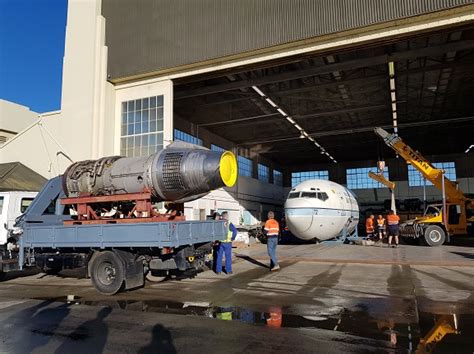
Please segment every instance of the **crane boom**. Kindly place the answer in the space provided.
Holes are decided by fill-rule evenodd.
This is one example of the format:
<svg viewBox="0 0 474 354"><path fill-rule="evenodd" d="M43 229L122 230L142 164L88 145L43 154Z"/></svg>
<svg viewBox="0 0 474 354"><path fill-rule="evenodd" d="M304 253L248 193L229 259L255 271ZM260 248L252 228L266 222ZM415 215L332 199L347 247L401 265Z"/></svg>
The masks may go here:
<svg viewBox="0 0 474 354"><path fill-rule="evenodd" d="M395 183L386 179L383 175L384 174L378 174L374 173L371 171L369 171L368 174L369 177L378 182L384 185L390 189L393 190L395 189Z"/></svg>
<svg viewBox="0 0 474 354"><path fill-rule="evenodd" d="M443 171L435 167L424 157L417 151L413 149L405 143L403 141L398 135L388 133L388 132L381 128L378 127L374 129L375 133L383 139L386 145L390 147L408 163L416 169L429 181L437 188L441 191L443 189L442 182L442 177ZM456 184L445 177L444 180L444 188L447 199L452 202L461 201L465 201L468 199L461 190L457 188Z"/></svg>

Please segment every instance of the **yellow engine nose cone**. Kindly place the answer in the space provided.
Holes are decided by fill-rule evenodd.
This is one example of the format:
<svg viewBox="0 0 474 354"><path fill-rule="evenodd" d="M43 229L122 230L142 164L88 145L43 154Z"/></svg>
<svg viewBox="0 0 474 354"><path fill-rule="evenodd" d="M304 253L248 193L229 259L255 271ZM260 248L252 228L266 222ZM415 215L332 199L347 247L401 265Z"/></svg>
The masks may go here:
<svg viewBox="0 0 474 354"><path fill-rule="evenodd" d="M237 161L235 155L229 151L225 151L222 155L220 161L220 175L222 180L226 186L231 187L236 183L238 173L237 166Z"/></svg>

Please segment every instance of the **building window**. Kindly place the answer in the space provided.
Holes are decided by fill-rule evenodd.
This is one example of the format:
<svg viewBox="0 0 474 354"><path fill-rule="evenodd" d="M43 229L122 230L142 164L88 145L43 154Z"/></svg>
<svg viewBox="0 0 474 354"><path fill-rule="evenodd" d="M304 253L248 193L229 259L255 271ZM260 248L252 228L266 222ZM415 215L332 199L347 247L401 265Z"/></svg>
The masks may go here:
<svg viewBox="0 0 474 354"><path fill-rule="evenodd" d="M217 145L211 144L211 151L221 152L225 152L227 150Z"/></svg>
<svg viewBox="0 0 474 354"><path fill-rule="evenodd" d="M323 170L319 171L313 171L297 172L293 172L292 175L292 187L293 187L299 184L304 181L314 179L318 179L329 180L329 177L328 170Z"/></svg>
<svg viewBox="0 0 474 354"><path fill-rule="evenodd" d="M436 168L445 170L445 177L452 181L456 181L456 177L455 162L439 162L431 164ZM424 178L418 170L411 165L408 165L408 178L409 186L424 186ZM431 186L433 185L430 181L426 180L426 186Z"/></svg>
<svg viewBox="0 0 474 354"><path fill-rule="evenodd" d="M202 146L203 144L202 139L200 139L194 136L177 129L174 129L174 140L177 140L186 142Z"/></svg>
<svg viewBox="0 0 474 354"><path fill-rule="evenodd" d="M121 138L120 145L120 152L122 156L144 156L152 154L163 148L163 95L144 98L123 102L122 103Z"/></svg>
<svg viewBox="0 0 474 354"><path fill-rule="evenodd" d="M282 172L281 172L277 170L273 170L273 182L274 184L279 186L283 186L283 179Z"/></svg>
<svg viewBox="0 0 474 354"><path fill-rule="evenodd" d="M241 176L252 177L253 171L252 165L252 160L246 158L239 155L238 158L238 168L239 176Z"/></svg>
<svg viewBox="0 0 474 354"><path fill-rule="evenodd" d="M268 183L269 181L269 167L268 167L265 165L259 163L258 166L258 178L260 181Z"/></svg>
<svg viewBox="0 0 474 354"><path fill-rule="evenodd" d="M367 168L362 168L348 169L346 170L347 178L347 188L352 189L360 189L381 188L386 187L374 180L368 176L368 172L370 171L374 172L378 171L377 167L369 167ZM388 181L389 177L388 172L388 168L386 166L383 171L384 176Z"/></svg>

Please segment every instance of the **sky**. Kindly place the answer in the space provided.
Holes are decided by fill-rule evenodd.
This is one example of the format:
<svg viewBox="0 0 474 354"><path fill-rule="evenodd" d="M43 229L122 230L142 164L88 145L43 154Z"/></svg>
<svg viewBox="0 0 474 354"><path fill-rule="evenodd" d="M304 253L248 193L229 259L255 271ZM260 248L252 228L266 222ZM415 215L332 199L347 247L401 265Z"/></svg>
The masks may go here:
<svg viewBox="0 0 474 354"><path fill-rule="evenodd" d="M65 32L67 12L67 0L0 0L0 99L11 101L28 107L33 111L41 113L60 109L61 101L62 65L64 53Z"/></svg>

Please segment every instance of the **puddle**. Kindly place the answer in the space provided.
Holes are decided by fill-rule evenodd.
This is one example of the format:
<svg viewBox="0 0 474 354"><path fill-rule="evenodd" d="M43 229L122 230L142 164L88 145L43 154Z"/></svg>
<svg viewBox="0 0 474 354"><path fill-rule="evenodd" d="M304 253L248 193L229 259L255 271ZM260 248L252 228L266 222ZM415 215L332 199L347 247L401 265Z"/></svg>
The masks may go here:
<svg viewBox="0 0 474 354"><path fill-rule="evenodd" d="M257 311L253 309L235 306L214 306L205 302L189 302L185 303L155 300L138 301L130 300L112 300L90 301L75 297L72 301L66 297L62 297L48 300L65 302L72 305L77 304L92 306L98 306L131 311L205 317L225 321L237 321L257 326L265 326L276 330L280 328L293 328L335 331L377 341L377 345L384 351L395 352L401 351L418 353L431 352L440 352L472 353L474 349L474 340L471 336L474 332L474 314L452 314L453 306L449 307L448 314L425 312L417 312L416 308L406 305L397 309L400 303L395 306L385 306L382 311L381 306L373 301L369 305L365 304L359 304L349 309L337 306L317 310L316 306L309 304L304 306L286 307L270 306L264 311Z"/></svg>

